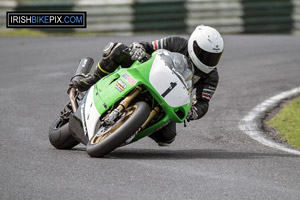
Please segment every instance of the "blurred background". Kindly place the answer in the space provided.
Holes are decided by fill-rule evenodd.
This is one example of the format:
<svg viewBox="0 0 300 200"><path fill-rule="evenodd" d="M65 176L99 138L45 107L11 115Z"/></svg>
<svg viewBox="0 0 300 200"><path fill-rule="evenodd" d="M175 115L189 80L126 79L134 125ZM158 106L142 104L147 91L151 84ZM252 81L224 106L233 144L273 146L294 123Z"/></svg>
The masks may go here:
<svg viewBox="0 0 300 200"><path fill-rule="evenodd" d="M87 11L87 29L39 29L39 31L46 32L76 32L93 33L107 35L125 35L151 33L180 33L184 34L191 33L196 25L202 24L209 25L217 28L220 32L233 34L254 33L269 33L300 34L300 0L63 0L0 0L0 32L7 32L16 30L14 29L6 29L6 11Z"/></svg>

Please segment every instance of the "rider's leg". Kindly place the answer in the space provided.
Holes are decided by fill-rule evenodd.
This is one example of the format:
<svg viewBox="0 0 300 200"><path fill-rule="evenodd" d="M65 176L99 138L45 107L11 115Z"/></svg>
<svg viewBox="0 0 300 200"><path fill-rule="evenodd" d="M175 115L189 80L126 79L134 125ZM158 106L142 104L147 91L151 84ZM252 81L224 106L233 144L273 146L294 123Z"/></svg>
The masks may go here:
<svg viewBox="0 0 300 200"><path fill-rule="evenodd" d="M124 53L123 50L128 47L127 46L121 43L112 43L112 42L105 46L105 47L103 51L103 59L97 63L97 65L95 68L94 73L87 77L82 79L78 82L74 83L74 87L78 88L81 91L85 91L87 90L99 80L103 77L111 73L116 70L119 66L124 67L122 68L130 67L134 61L132 61L130 56Z"/></svg>
<svg viewBox="0 0 300 200"><path fill-rule="evenodd" d="M152 139L157 142L159 146L167 146L172 143L175 139L176 135L176 123L169 123L168 125L161 129L155 132L149 136Z"/></svg>

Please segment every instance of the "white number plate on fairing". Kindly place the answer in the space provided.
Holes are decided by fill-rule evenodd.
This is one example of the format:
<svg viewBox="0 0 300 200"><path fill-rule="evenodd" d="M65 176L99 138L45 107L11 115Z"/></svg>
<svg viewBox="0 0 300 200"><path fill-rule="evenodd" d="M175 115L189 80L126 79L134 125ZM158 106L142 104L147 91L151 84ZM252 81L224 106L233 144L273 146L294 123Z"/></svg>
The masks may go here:
<svg viewBox="0 0 300 200"><path fill-rule="evenodd" d="M155 59L152 66L150 73L149 80L152 85L161 96L163 97L167 104L173 107L178 107L190 103L190 97L188 92L185 86L172 70L168 67L167 67L158 54Z"/></svg>

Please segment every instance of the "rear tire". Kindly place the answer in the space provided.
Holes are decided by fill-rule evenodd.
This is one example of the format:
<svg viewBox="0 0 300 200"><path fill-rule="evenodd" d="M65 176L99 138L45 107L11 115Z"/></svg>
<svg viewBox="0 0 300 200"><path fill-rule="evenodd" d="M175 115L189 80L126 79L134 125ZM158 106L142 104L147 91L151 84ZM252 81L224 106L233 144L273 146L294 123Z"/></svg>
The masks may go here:
<svg viewBox="0 0 300 200"><path fill-rule="evenodd" d="M71 134L69 130L69 124L68 122L66 123L63 122L59 116L58 119L56 119L50 127L49 132L49 138L50 142L55 148L60 149L70 149L79 144L79 143Z"/></svg>
<svg viewBox="0 0 300 200"><path fill-rule="evenodd" d="M137 130L141 127L148 117L150 113L150 109L147 103L143 102L139 102L134 105L126 109L127 113L125 117L120 121L114 125L113 125L112 129L116 128L115 130L111 130L104 134L100 136L94 135L88 143L86 149L88 154L92 157L101 157L109 153L115 149L120 146L127 140L136 133Z"/></svg>

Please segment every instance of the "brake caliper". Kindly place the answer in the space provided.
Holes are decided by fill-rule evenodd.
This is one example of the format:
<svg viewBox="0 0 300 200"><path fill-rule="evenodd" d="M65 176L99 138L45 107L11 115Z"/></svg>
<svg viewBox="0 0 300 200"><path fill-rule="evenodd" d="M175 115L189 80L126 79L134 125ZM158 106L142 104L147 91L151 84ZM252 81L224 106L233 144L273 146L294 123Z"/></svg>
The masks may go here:
<svg viewBox="0 0 300 200"><path fill-rule="evenodd" d="M108 125L113 125L115 123L115 119L119 116L120 111L118 109L114 109L109 115L109 116L104 119L104 122Z"/></svg>

